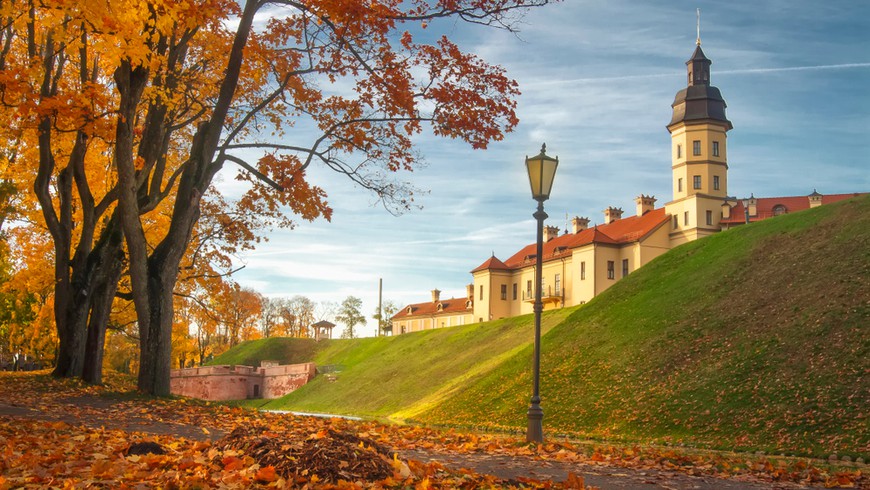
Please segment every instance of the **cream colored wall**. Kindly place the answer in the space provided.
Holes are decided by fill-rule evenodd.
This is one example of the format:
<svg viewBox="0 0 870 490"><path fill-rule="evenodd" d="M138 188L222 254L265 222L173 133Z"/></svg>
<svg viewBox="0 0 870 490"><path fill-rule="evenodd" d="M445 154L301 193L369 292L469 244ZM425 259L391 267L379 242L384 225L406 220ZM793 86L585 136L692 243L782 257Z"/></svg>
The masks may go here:
<svg viewBox="0 0 870 490"><path fill-rule="evenodd" d="M474 322L485 321L512 316L511 311L512 307L511 300L512 274L508 271L495 271L485 270L473 273L474 283ZM501 300L501 285L507 285L507 300ZM481 285L484 289L481 297Z"/></svg>
<svg viewBox="0 0 870 490"><path fill-rule="evenodd" d="M672 185L674 201L699 193L723 197L727 196L727 136L725 127L715 124L693 124L689 126L682 123L670 128L672 137ZM701 155L693 155L693 143L696 139L701 142ZM694 189L693 180L694 175L700 175L702 180L700 189ZM713 156L713 141L719 141L719 156ZM720 181L719 190L713 188L713 176L718 176ZM679 158L676 151L679 144L682 148L682 153ZM682 178L682 190L678 183Z"/></svg>
<svg viewBox="0 0 870 490"><path fill-rule="evenodd" d="M638 256L638 264L637 268L641 267L647 264L652 260L670 250L671 246L671 242L669 229L672 225L670 220L651 233L641 242L637 246Z"/></svg>
<svg viewBox="0 0 870 490"><path fill-rule="evenodd" d="M436 328L443 328L464 325L474 323L473 315L470 311L466 313L448 313L425 317L409 318L393 322L393 335L398 335L402 334L402 327L405 327L405 333L409 333Z"/></svg>
<svg viewBox="0 0 870 490"><path fill-rule="evenodd" d="M575 305L582 304L592 299L595 294L595 286L596 282L595 277L595 245L591 244L573 250L571 263L573 282L571 289L570 304ZM586 272L585 279L581 279L581 264L585 262Z"/></svg>
<svg viewBox="0 0 870 490"><path fill-rule="evenodd" d="M474 322L487 321L489 316L489 303L488 303L490 279L491 273L489 270L484 270L473 273L473 283L474 287L473 294L474 301L473 314ZM483 299L481 299L480 290L482 286L484 289Z"/></svg>

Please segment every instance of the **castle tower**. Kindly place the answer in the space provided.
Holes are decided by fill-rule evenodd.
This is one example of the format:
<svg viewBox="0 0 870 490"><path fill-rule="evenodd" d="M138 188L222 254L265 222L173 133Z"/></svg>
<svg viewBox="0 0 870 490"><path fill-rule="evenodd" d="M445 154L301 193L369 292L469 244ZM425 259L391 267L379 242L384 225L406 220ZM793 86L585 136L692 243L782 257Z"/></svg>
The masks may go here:
<svg viewBox="0 0 870 490"><path fill-rule="evenodd" d="M699 36L693 56L687 62L687 87L678 92L672 105L674 115L667 127L672 139L672 166L673 200L665 205L666 211L672 218L670 235L672 244L676 245L715 233L720 230L721 204L727 195L727 156L726 133L733 127L725 113L726 104L718 88L711 85L710 68L711 63L702 50Z"/></svg>

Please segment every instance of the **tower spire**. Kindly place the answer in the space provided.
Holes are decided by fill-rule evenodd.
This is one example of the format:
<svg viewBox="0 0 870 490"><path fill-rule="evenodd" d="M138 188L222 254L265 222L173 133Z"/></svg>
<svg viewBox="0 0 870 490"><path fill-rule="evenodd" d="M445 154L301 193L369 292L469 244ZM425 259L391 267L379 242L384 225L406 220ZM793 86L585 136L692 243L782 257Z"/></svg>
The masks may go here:
<svg viewBox="0 0 870 490"><path fill-rule="evenodd" d="M700 8L697 8L696 11L697 19L697 23L696 27L697 31L696 45L699 46L701 45L700 32Z"/></svg>

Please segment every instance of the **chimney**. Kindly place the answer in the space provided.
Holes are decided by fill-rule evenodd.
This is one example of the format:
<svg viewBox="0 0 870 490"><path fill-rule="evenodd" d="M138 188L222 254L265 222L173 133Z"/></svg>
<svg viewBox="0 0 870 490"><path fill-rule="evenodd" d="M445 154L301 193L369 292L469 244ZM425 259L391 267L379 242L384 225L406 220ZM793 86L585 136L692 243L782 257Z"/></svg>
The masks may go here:
<svg viewBox="0 0 870 490"><path fill-rule="evenodd" d="M642 194L634 199L637 206L637 215L638 217L642 216L646 213L653 210L656 200L653 196L647 196Z"/></svg>
<svg viewBox="0 0 870 490"><path fill-rule="evenodd" d="M616 208L611 206L604 210L605 220L605 224L609 224L617 220L621 219L623 211L621 208Z"/></svg>
<svg viewBox="0 0 870 490"><path fill-rule="evenodd" d="M556 226L544 226L543 231L543 242L545 243L550 241L550 240L559 236L559 228Z"/></svg>
<svg viewBox="0 0 870 490"><path fill-rule="evenodd" d="M733 205L736 205L736 203L732 204L729 200L729 198L726 198L721 205L722 219L727 220L731 218L731 210Z"/></svg>
<svg viewBox="0 0 870 490"><path fill-rule="evenodd" d="M575 216L572 220L573 230L574 234L578 233L587 229L590 221L588 218Z"/></svg>
<svg viewBox="0 0 870 490"><path fill-rule="evenodd" d="M822 205L822 199L823 195L819 193L814 189L813 193L808 196L810 208L814 208Z"/></svg>
<svg viewBox="0 0 870 490"><path fill-rule="evenodd" d="M439 301L440 297L440 291L436 289L435 289L431 291L432 298L432 302L435 303L437 303Z"/></svg>
<svg viewBox="0 0 870 490"><path fill-rule="evenodd" d="M473 284L469 284L466 286L466 290L467 298L469 301L473 300L474 294L474 286Z"/></svg>

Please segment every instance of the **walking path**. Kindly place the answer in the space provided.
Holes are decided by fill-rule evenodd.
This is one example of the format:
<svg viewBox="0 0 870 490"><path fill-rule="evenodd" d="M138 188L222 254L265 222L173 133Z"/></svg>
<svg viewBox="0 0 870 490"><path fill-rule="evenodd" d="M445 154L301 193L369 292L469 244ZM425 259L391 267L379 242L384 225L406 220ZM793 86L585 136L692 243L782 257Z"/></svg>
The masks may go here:
<svg viewBox="0 0 870 490"><path fill-rule="evenodd" d="M480 453L454 453L420 448L411 450L401 449L396 450L400 458L428 462L435 461L452 470L468 469L480 474L491 475L508 482L521 482L525 479L562 482L572 477L581 477L584 483L604 490L611 489L635 490L668 489L689 490L786 489L809 488L793 483L770 483L753 480L720 479L708 476L695 476L678 471L626 468L610 465L555 461L547 461L526 456L514 456ZM170 422L129 414L128 403L97 396L78 396L56 400L50 408L37 406L23 406L0 401L0 420L30 419L65 422L69 424L159 435L176 436L199 441L214 441L223 437L226 432L201 420L195 424Z"/></svg>

